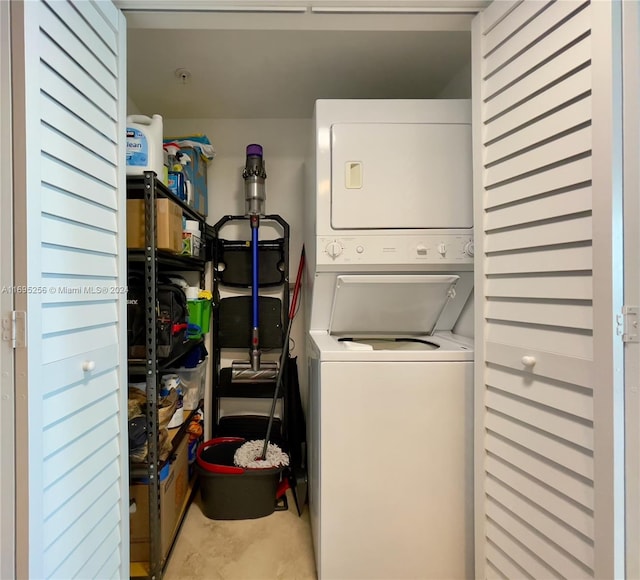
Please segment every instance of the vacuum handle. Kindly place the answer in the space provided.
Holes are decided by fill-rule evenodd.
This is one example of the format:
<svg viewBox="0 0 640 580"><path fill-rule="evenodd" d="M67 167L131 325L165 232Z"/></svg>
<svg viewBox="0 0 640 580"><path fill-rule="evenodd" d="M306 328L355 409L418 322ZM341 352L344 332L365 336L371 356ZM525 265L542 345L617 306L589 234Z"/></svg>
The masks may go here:
<svg viewBox="0 0 640 580"><path fill-rule="evenodd" d="M258 305L259 301L259 264L258 266L259 258L258 231L259 226L258 217L253 215L251 219L252 245L252 322L253 328L259 328L259 309Z"/></svg>

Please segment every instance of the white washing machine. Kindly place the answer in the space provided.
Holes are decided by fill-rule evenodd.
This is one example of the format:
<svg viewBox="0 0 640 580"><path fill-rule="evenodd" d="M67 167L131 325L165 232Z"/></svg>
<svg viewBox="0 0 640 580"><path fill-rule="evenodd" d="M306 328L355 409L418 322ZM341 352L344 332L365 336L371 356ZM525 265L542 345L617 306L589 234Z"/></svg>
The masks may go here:
<svg viewBox="0 0 640 580"><path fill-rule="evenodd" d="M468 101L318 101L315 112L316 146L312 187L307 202L307 302L309 391L308 428L309 452L309 500L317 569L320 580L374 579L473 578L473 340L451 333L462 312L469 306L473 283L470 108Z"/></svg>
<svg viewBox="0 0 640 580"><path fill-rule="evenodd" d="M310 331L310 358L310 505L318 575L322 579L441 579L473 577L472 503L473 407L472 388L473 360L472 341L442 331L428 335L442 309L458 276L383 276L354 275L337 277L332 322L328 331ZM402 294L403 301L385 307L379 303L381 288L393 295ZM395 280L371 282L371 278L385 278ZM387 331L404 327L403 334Z"/></svg>

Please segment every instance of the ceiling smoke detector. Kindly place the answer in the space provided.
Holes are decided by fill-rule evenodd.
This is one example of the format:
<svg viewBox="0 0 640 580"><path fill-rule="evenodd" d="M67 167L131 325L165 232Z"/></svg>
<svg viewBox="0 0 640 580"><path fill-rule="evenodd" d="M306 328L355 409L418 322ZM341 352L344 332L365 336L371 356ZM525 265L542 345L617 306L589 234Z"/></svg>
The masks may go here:
<svg viewBox="0 0 640 580"><path fill-rule="evenodd" d="M190 82L192 74L191 73L188 69L182 68L177 68L174 73L176 78L184 84L186 84Z"/></svg>

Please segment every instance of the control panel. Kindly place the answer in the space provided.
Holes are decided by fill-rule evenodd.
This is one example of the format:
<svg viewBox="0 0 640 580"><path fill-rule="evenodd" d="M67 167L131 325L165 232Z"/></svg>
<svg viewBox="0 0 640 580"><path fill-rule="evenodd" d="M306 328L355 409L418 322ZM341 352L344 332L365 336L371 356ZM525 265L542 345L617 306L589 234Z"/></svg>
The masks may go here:
<svg viewBox="0 0 640 580"><path fill-rule="evenodd" d="M473 238L469 235L441 234L426 234L422 235L403 235L324 237L317 237L317 264L322 265L346 266L350 265L377 265L412 266L422 264L432 265L437 264L473 264L474 256L474 247Z"/></svg>

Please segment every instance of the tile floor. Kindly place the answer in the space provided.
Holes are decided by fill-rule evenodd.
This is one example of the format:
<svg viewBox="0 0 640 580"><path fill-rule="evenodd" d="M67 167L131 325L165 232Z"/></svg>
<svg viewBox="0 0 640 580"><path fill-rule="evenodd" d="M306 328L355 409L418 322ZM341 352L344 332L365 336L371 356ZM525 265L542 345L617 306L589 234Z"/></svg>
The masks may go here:
<svg viewBox="0 0 640 580"><path fill-rule="evenodd" d="M267 517L249 520L224 521L207 519L201 511L199 493L197 492L187 512L165 570L164 580L206 579L211 580L316 580L316 576L308 509L299 517L291 492L288 492L289 510L275 513Z"/></svg>

